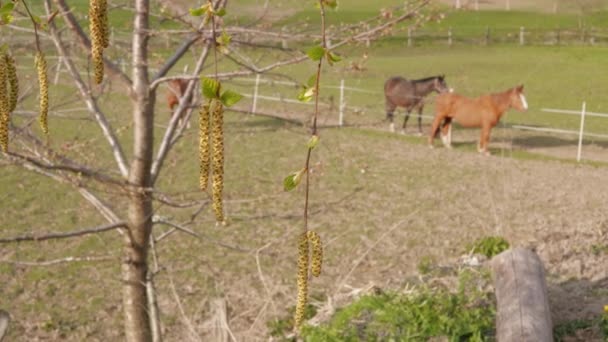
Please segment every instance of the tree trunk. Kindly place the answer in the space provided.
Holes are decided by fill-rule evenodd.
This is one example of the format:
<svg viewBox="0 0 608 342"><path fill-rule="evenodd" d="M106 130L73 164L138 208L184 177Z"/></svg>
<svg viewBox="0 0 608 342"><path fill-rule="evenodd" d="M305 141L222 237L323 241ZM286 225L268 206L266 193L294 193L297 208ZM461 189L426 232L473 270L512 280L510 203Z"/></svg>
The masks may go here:
<svg viewBox="0 0 608 342"><path fill-rule="evenodd" d="M153 210L151 198L148 193L151 183L150 173L153 157L154 138L153 133L154 109L154 96L149 87L147 54L148 42L149 0L136 0L132 49L133 57L133 89L134 97L133 110L134 144L133 157L129 172L129 182L132 187L129 198L128 215L129 233L125 240L124 259L122 267L123 281L123 300L126 341L131 342L151 341L152 336L148 312L148 301L145 284L148 265L147 259L149 238L152 230L152 220Z"/></svg>

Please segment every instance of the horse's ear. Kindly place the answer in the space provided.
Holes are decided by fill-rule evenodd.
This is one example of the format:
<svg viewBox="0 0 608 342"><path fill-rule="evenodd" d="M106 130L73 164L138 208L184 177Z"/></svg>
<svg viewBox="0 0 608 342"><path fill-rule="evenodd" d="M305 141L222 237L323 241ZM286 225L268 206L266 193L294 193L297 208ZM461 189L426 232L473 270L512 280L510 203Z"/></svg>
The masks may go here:
<svg viewBox="0 0 608 342"><path fill-rule="evenodd" d="M523 92L524 85L522 84L518 86L516 87L518 88L516 88L518 92Z"/></svg>

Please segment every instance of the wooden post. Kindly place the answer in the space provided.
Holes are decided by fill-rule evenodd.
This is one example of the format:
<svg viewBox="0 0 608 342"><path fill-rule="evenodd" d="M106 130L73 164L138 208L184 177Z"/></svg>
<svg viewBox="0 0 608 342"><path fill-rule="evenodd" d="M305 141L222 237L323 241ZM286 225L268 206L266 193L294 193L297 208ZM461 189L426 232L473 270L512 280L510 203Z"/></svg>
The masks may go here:
<svg viewBox="0 0 608 342"><path fill-rule="evenodd" d="M577 162L580 162L581 158L582 150L582 146L584 127L586 111L586 102L583 102L582 104L581 117L579 133L579 137L577 153Z"/></svg>
<svg viewBox="0 0 608 342"><path fill-rule="evenodd" d="M455 7L456 9L460 9L461 7L461 5L460 0L455 0Z"/></svg>
<svg viewBox="0 0 608 342"><path fill-rule="evenodd" d="M479 0L475 0L475 4L474 7L475 11L479 11Z"/></svg>
<svg viewBox="0 0 608 342"><path fill-rule="evenodd" d="M490 29L488 25L486 28L485 41L485 45L489 45L490 43Z"/></svg>
<svg viewBox="0 0 608 342"><path fill-rule="evenodd" d="M260 80L260 74L256 74L256 79L255 83L254 90L252 105L251 114L255 114L257 106L258 88Z"/></svg>
<svg viewBox="0 0 608 342"><path fill-rule="evenodd" d="M344 79L342 79L340 85L340 93L339 112L339 125L340 127L343 126L343 120L345 104L344 95Z"/></svg>
<svg viewBox="0 0 608 342"><path fill-rule="evenodd" d="M449 27L448 34L448 45L451 46L452 46L452 27Z"/></svg>
<svg viewBox="0 0 608 342"><path fill-rule="evenodd" d="M0 341L2 341L8 329L8 326L10 322L10 316L6 311L2 310L0 310Z"/></svg>
<svg viewBox="0 0 608 342"><path fill-rule="evenodd" d="M366 37L366 47L370 47L370 38L368 34ZM368 24L366 24L366 30L369 31L370 27L370 25Z"/></svg>
<svg viewBox="0 0 608 342"><path fill-rule="evenodd" d="M408 28L407 35L408 40L406 41L408 41L407 46L410 47L412 46L412 29L410 28Z"/></svg>
<svg viewBox="0 0 608 342"><path fill-rule="evenodd" d="M552 325L544 269L542 263L537 255L531 251L523 248L516 248L505 251L492 259L491 266L497 302L496 333L496 340L503 342L553 342Z"/></svg>
<svg viewBox="0 0 608 342"><path fill-rule="evenodd" d="M556 34L556 44L559 45L560 45L561 35L560 29L558 27Z"/></svg>
<svg viewBox="0 0 608 342"><path fill-rule="evenodd" d="M519 39L520 45L524 45L525 44L525 40L524 36L525 32L525 28L523 27L524 26L520 27Z"/></svg>
<svg viewBox="0 0 608 342"><path fill-rule="evenodd" d="M505 6L507 11L510 11L511 7L510 6L510 1L508 0L506 0L506 4Z"/></svg>

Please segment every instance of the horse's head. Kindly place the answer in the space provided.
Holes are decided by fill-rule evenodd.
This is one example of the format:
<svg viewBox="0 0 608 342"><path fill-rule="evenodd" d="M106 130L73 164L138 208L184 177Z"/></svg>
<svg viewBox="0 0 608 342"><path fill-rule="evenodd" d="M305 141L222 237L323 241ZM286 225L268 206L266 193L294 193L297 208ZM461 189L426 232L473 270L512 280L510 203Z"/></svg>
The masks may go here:
<svg viewBox="0 0 608 342"><path fill-rule="evenodd" d="M445 81L445 75L439 75L441 76L436 76L433 81L434 90L438 93L451 92L453 91L451 87L450 89Z"/></svg>
<svg viewBox="0 0 608 342"><path fill-rule="evenodd" d="M525 111L528 109L528 105L525 97L523 91L524 85L523 87L523 84L511 89L509 100L510 98L510 105L514 108L520 111Z"/></svg>

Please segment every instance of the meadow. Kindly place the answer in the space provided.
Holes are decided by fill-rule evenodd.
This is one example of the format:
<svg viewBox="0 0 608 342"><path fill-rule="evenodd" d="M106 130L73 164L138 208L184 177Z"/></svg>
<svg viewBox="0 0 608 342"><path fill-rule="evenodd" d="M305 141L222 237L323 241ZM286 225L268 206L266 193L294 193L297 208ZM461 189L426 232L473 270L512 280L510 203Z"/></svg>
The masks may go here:
<svg viewBox="0 0 608 342"><path fill-rule="evenodd" d="M322 71L321 100L337 105L321 114L331 124L337 116L338 85L341 81L370 93L346 92L346 127L323 128L313 162L311 196L311 227L324 237L326 254L324 275L312 282L312 303L322 309L330 297L347 303L355 292L374 286L398 291L416 282L422 260L429 260L432 268L455 263L467 252L466 246L481 236L501 235L514 245L534 247L547 264L556 324L596 318L607 299L604 238L606 219L603 209L607 199L604 164L576 164L529 151L530 145L542 140L510 128L514 123L576 130L579 118L545 113L540 108L578 109L584 100L589 111L608 112L605 96L607 45L520 45L516 42L498 42L485 46L470 43L471 39L458 40L451 47L439 42L418 42L408 48L405 25L395 29L396 36L379 40L366 48L364 41L338 49L345 60ZM267 340L267 322L283 316L295 301L296 234L302 226L303 188L286 194L282 188L283 177L303 166L308 130L300 124L280 119L286 116L302 123L311 113L310 106L260 101L257 108L276 117L229 112L226 118L226 195L227 226L216 226L206 199L198 192L197 129L188 130L166 163L158 189L180 201L197 203L203 211L158 204L157 213L195 231L197 237L175 232L157 246L162 269L156 279L166 341L177 341L211 334L209 303L215 298L227 299L229 325L240 341ZM0 252L0 281L3 285L0 308L7 308L15 317L9 340L116 340L122 338L119 267L121 236L112 232L70 240L2 245ZM387 133L382 92L383 81L394 74L417 78L444 73L449 85L468 97L523 84L531 109L525 113L509 112L495 132L494 157L482 158L473 152L477 131L463 130L455 150L429 150L420 136ZM2 237L96 226L105 222L69 184L61 184L21 168L1 164ZM68 76L63 73L51 90L51 104L56 111L50 118L50 144L70 156L93 162L101 170L112 170L113 162L100 131L88 118ZM465 37L479 37L491 23L502 23L505 30L534 22L538 29L578 27L581 15L571 8L556 16L538 11L453 12L439 5L447 14L445 21L423 27L430 32L444 32L447 27L459 28ZM125 146L127 157L131 154L129 102L120 86L112 84L99 100ZM274 10L271 25L315 28L316 12L299 1L282 1ZM352 1L327 16L331 22L354 22L378 13L378 8L392 5L392 1ZM278 68L273 79L305 82L315 69L312 62ZM274 84L259 86L260 94L295 100L298 88ZM25 89L35 86L31 58L26 55L18 59ZM36 98L30 93L19 106L18 125L30 122ZM162 96L157 97L157 137L161 136L170 115ZM607 29L606 11L585 13L585 23L597 29ZM276 60L276 54L243 48L239 50L262 64ZM587 118L587 131L604 135L608 128L608 119ZM121 14L115 21L119 39L126 39L128 10L118 9ZM48 261L71 256L90 257L102 260L44 265ZM229 85L245 94L252 94L252 83L227 79ZM97 183L94 188L110 204L120 197ZM153 59L157 67L170 51L161 41ZM258 0L234 2L232 12L261 5ZM251 14L226 18L227 22L245 22ZM219 69L230 70L237 66L223 58ZM252 99L245 98L238 109L249 110ZM169 227L156 225L156 237L168 231ZM177 73L194 60L185 60L174 69ZM603 141L589 140L585 143L605 148ZM432 99L424 113L433 115ZM354 70L351 63L362 63L363 70Z"/></svg>

